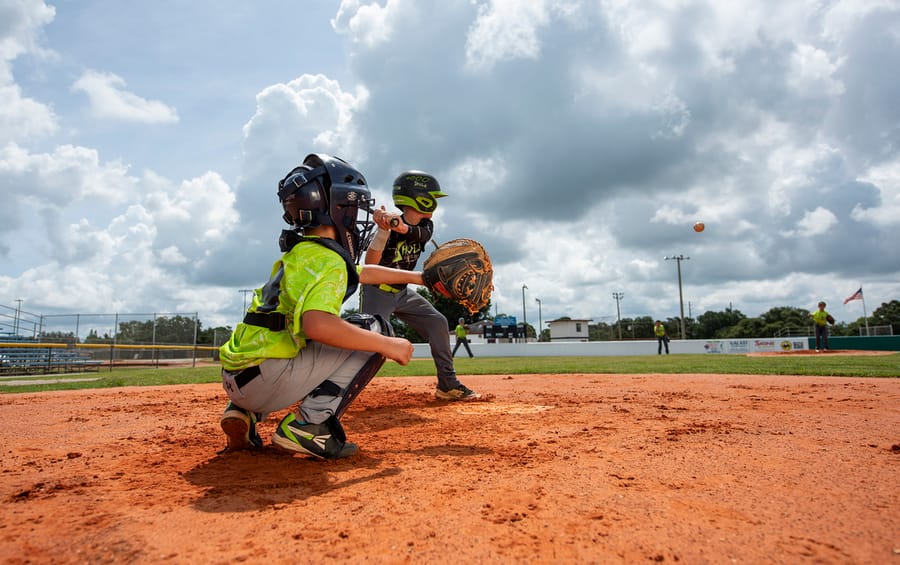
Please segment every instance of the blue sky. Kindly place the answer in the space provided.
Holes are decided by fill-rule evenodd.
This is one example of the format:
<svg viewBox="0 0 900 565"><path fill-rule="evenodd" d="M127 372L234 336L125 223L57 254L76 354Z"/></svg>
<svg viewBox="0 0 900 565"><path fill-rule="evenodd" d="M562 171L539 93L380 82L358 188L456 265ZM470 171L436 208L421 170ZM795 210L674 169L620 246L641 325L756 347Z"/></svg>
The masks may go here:
<svg viewBox="0 0 900 565"><path fill-rule="evenodd" d="M900 253L895 242L900 222L900 105L900 30L900 3L894 1L772 2L748 1L466 1L156 2L0 0L0 258L0 304L38 313L198 312L205 325L234 325L242 307L242 290L262 284L276 255L281 212L274 194L275 182L311 152L337 154L363 170L379 203L390 205L389 184L405 168L432 171L449 194L435 216L437 241L469 236L484 242L496 266L496 311L522 317L524 284L529 323L537 321L537 297L544 321L563 316L615 321L614 292L623 292L622 316L676 317L679 309L676 264L663 256L683 254L683 296L693 314L732 307L754 317L775 306L813 307L822 298L839 321L861 317L861 302L840 302L863 285L869 313L881 303L900 298ZM697 219L708 225L700 235L690 229Z"/></svg>

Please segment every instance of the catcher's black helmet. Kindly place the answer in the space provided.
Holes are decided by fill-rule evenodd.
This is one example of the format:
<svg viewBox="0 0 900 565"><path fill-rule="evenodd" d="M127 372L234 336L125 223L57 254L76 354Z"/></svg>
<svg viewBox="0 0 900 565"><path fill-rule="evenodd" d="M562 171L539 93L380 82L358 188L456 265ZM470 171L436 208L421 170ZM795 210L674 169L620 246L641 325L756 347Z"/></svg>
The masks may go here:
<svg viewBox="0 0 900 565"><path fill-rule="evenodd" d="M334 226L338 233L338 243L349 252L355 261L359 259L363 245L374 224L368 217L372 204L371 193L362 174L340 158L321 154L310 154L304 160L302 165L294 169L278 183L278 196L284 211L283 219L299 231L306 227L329 225ZM357 219L360 207L366 213L363 220Z"/></svg>
<svg viewBox="0 0 900 565"><path fill-rule="evenodd" d="M399 206L403 205L410 206L422 213L433 213L437 206L437 198L448 196L441 191L440 185L435 177L422 171L412 170L401 173L394 181L392 194L395 205Z"/></svg>

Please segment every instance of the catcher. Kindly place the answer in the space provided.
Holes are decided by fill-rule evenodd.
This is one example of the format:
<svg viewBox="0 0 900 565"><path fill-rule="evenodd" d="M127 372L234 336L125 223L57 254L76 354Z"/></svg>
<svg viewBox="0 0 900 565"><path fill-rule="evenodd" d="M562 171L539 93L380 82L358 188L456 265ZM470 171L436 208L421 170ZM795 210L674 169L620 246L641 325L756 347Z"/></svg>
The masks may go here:
<svg viewBox="0 0 900 565"><path fill-rule="evenodd" d="M365 263L412 271L433 234L434 226L431 218L437 206L437 199L446 196L435 177L422 171L407 171L400 174L393 183L392 198L400 213L387 212L383 207L373 212L377 230L365 256ZM437 372L436 398L443 400L468 400L480 398L479 394L467 387L457 379L451 352L448 321L433 305L405 284L363 284L361 290L361 312L389 320L392 314L411 327L428 341ZM446 287L434 287L439 278L434 272L428 285L431 290L446 290Z"/></svg>
<svg viewBox="0 0 900 565"><path fill-rule="evenodd" d="M818 309L808 315L813 319L815 330L816 352L829 349L828 340L828 325L834 325L835 320L825 309L827 303L821 300L818 304Z"/></svg>
<svg viewBox="0 0 900 565"><path fill-rule="evenodd" d="M223 386L230 399L219 421L231 450L263 446L255 425L270 413L300 404L279 422L271 442L281 449L325 459L337 459L355 454L358 446L347 441L339 417L388 358L406 366L414 350L410 341L394 337L387 322L376 317L361 315L340 318L341 305L355 290L358 284L422 284L421 273L369 265L360 268L356 265L372 222L358 218L359 208L368 208L371 194L361 173L336 157L313 154L278 183L278 196L291 229L283 231L279 243L283 253L273 265L268 283L257 289L245 316L220 350Z"/></svg>

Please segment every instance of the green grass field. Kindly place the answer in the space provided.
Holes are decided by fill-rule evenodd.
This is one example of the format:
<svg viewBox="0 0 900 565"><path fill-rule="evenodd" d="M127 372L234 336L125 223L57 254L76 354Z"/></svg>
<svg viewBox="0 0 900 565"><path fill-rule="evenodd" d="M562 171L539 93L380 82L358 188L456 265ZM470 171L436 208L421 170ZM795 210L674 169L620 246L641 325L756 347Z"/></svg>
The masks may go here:
<svg viewBox="0 0 900 565"><path fill-rule="evenodd" d="M474 375L497 374L501 375L547 373L552 374L579 373L595 374L712 373L735 374L768 374L893 378L900 377L900 353L878 356L796 356L750 357L742 355L720 355L698 354L694 355L599 357L526 357L457 359L455 364L458 375ZM0 393L12 393L111 387L212 383L219 382L219 367L198 367L200 368L116 369L84 374L16 376L0 380ZM415 360L405 367L392 362L386 363L378 376L431 376L435 374L434 363L430 360ZM14 381L29 381L33 383L3 386L4 382ZM60 380L54 383L40 383L46 380ZM85 378L97 380L76 381Z"/></svg>

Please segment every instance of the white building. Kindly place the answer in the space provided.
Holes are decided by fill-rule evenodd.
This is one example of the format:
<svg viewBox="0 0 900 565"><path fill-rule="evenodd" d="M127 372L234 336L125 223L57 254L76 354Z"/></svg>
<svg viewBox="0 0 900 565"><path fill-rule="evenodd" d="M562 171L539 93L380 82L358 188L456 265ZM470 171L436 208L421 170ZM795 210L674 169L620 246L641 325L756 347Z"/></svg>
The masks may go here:
<svg viewBox="0 0 900 565"><path fill-rule="evenodd" d="M589 341L589 333L588 326L592 319L577 319L563 318L549 321L550 333L550 342L585 342Z"/></svg>

